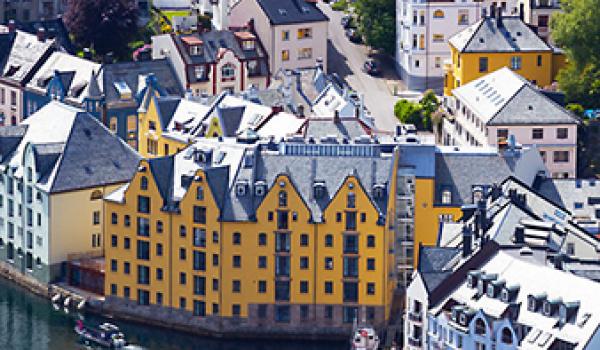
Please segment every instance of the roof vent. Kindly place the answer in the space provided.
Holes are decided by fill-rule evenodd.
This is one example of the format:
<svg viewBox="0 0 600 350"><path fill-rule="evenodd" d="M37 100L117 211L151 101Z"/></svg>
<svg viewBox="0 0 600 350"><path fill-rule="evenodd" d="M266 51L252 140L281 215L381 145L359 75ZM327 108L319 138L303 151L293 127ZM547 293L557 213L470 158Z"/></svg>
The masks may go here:
<svg viewBox="0 0 600 350"><path fill-rule="evenodd" d="M533 110L533 106L532 105L528 105L528 110Z"/></svg>
<svg viewBox="0 0 600 350"><path fill-rule="evenodd" d="M482 43L484 43L484 38L479 38L479 42Z"/></svg>
<svg viewBox="0 0 600 350"><path fill-rule="evenodd" d="M248 181L244 180L240 180L236 183L235 187L236 191L236 196L241 197L242 197L246 196L248 187Z"/></svg>

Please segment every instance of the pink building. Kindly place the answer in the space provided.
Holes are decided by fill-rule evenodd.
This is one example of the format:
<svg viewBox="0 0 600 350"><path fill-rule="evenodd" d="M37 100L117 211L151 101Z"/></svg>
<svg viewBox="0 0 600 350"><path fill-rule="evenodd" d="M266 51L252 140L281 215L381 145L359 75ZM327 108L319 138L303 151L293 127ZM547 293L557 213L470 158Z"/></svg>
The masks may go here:
<svg viewBox="0 0 600 350"><path fill-rule="evenodd" d="M445 145L505 146L512 136L518 144L525 146L536 146L553 178L572 178L576 177L577 159L577 129L580 122L578 118L545 95L542 91L508 68L503 68L453 90L453 96L445 97L444 104L446 115L443 121L441 133L442 141Z"/></svg>
<svg viewBox="0 0 600 350"><path fill-rule="evenodd" d="M228 21L231 27L238 27L246 25L251 21L255 31L263 44L269 56L269 65L271 74L281 69L290 69L314 67L318 59L322 59L325 71L327 62L328 17L316 6L317 0L240 0L230 8Z"/></svg>

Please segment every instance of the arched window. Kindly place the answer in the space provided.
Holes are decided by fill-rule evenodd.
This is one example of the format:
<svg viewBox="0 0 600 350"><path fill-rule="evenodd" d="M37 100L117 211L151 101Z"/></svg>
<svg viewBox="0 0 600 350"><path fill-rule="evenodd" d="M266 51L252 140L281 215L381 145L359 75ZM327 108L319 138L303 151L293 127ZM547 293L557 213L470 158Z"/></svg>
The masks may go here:
<svg viewBox="0 0 600 350"><path fill-rule="evenodd" d="M511 330L507 327L503 327L501 337L502 343L508 344L512 344L513 340L512 334Z"/></svg>
<svg viewBox="0 0 600 350"><path fill-rule="evenodd" d="M440 9L438 9L433 12L433 17L436 18L444 18L444 12Z"/></svg>
<svg viewBox="0 0 600 350"><path fill-rule="evenodd" d="M231 80L235 79L235 66L232 64L225 64L221 69L222 79L225 80Z"/></svg>
<svg viewBox="0 0 600 350"><path fill-rule="evenodd" d="M148 188L148 181L147 177L143 176L142 176L140 180L140 189L143 190L147 190Z"/></svg>
<svg viewBox="0 0 600 350"><path fill-rule="evenodd" d="M479 335L485 335L486 333L486 326L484 321L480 318L478 318L475 323L475 333Z"/></svg>
<svg viewBox="0 0 600 350"><path fill-rule="evenodd" d="M279 194L279 206L282 207L286 207L287 205L287 193L284 191L280 191Z"/></svg>

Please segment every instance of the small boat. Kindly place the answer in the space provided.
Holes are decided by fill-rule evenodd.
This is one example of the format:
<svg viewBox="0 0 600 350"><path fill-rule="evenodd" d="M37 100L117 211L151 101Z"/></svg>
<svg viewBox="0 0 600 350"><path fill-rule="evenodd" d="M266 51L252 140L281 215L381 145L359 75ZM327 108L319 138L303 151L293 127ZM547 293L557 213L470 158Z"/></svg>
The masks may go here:
<svg viewBox="0 0 600 350"><path fill-rule="evenodd" d="M353 337L351 340L352 347L351 345L351 350L376 350L379 348L379 344L380 340L376 332L373 328L369 327L358 327L354 332Z"/></svg>
<svg viewBox="0 0 600 350"><path fill-rule="evenodd" d="M98 328L85 326L81 320L78 320L75 329L75 331L79 336L81 342L87 345L95 345L111 349L119 349L124 348L127 344L124 335L117 326L109 323L104 323L96 327Z"/></svg>

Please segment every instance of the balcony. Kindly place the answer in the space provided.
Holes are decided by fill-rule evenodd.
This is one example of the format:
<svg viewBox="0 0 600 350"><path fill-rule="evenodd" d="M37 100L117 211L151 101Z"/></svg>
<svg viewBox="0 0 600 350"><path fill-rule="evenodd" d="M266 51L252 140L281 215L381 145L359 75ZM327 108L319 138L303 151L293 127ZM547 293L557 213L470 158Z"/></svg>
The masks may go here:
<svg viewBox="0 0 600 350"><path fill-rule="evenodd" d="M411 310L408 314L408 319L413 322L420 323L422 322L422 317L421 313L412 311Z"/></svg>
<svg viewBox="0 0 600 350"><path fill-rule="evenodd" d="M409 346L417 347L421 347L422 343L422 341L423 340L414 338L409 336L408 341Z"/></svg>

